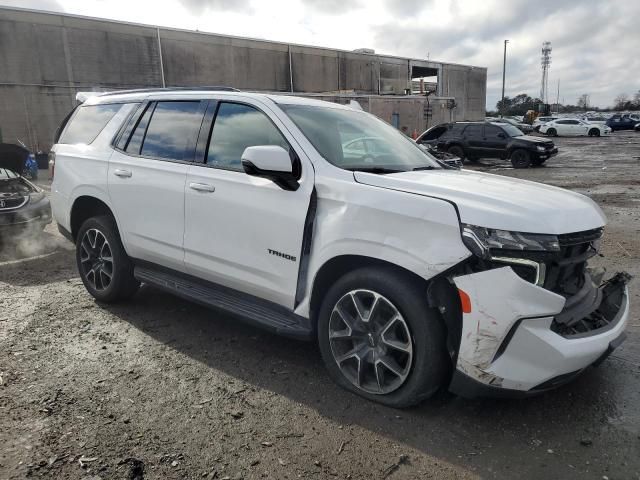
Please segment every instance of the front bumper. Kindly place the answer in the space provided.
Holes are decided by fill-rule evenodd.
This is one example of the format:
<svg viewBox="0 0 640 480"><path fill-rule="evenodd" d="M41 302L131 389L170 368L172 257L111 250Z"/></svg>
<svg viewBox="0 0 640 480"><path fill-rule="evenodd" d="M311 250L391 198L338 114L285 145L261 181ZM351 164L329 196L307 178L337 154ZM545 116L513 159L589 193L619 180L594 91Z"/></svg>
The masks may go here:
<svg viewBox="0 0 640 480"><path fill-rule="evenodd" d="M15 210L0 211L0 234L10 235L16 233L28 231L32 228L37 228L41 229L52 221L52 216L50 204L48 198L44 198L36 203L29 202L24 206Z"/></svg>
<svg viewBox="0 0 640 480"><path fill-rule="evenodd" d="M558 149L559 148L555 147L552 149L548 149L543 152L536 150L535 154L538 159L541 160L545 160L554 156L558 154Z"/></svg>
<svg viewBox="0 0 640 480"><path fill-rule="evenodd" d="M563 336L552 329L554 317L562 312L565 304L565 298L548 290L530 283L517 276L509 266L453 278L457 287L470 297L471 311L463 314L462 333L455 372L449 389L462 396L471 397L481 395L504 396L523 396L554 388L572 379L589 366L600 361L624 340L624 331L629 317L629 307L626 277L615 285L621 299L613 312L609 307L610 320L606 326L584 334Z"/></svg>

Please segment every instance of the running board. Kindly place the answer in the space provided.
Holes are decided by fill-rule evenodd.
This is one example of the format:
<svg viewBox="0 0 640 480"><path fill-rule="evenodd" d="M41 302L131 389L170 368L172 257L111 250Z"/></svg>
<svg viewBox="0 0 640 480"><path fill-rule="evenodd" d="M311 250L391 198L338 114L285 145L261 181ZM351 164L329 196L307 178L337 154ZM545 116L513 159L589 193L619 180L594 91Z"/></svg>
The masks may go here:
<svg viewBox="0 0 640 480"><path fill-rule="evenodd" d="M310 321L277 304L221 286L197 279L144 266L135 266L134 275L138 280L205 306L224 310L237 315L249 323L278 334L298 339L307 340L312 339L313 333Z"/></svg>

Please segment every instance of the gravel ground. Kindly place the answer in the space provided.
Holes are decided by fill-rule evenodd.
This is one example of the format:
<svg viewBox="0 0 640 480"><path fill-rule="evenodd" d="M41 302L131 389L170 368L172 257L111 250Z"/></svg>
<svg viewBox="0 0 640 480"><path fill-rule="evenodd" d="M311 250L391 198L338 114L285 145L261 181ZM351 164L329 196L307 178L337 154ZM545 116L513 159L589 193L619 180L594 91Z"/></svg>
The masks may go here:
<svg viewBox="0 0 640 480"><path fill-rule="evenodd" d="M409 478L550 478L639 479L640 471L640 318L634 306L626 343L598 368L591 369L570 385L539 397L522 400L465 400L443 393L415 409L399 411L369 403L338 388L328 379L315 346L281 338L245 326L232 315L210 311L146 287L127 305L99 306L87 295L75 271L72 247L50 225L39 242L21 241L0 251L0 478L46 477L59 479L300 478L404 479ZM589 195L601 205L610 221L599 263L612 272L623 270L640 275L640 156L640 135L629 131L606 138L556 139L561 152L544 167L513 171L507 162L485 161L470 168L567 187ZM631 307L639 304L640 283L631 284Z"/></svg>

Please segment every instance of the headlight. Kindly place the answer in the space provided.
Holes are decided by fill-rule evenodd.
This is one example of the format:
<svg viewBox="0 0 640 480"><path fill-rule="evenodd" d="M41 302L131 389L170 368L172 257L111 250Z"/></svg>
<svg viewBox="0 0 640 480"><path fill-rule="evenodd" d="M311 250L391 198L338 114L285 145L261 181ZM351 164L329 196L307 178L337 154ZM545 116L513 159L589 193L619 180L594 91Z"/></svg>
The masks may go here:
<svg viewBox="0 0 640 480"><path fill-rule="evenodd" d="M470 251L480 258L491 258L491 252L496 250L501 251L505 250L526 251L547 251L556 252L560 250L559 242L557 236L553 235L516 232L486 228L467 224L463 224L462 237L464 243Z"/></svg>
<svg viewBox="0 0 640 480"><path fill-rule="evenodd" d="M543 146L538 146L536 147L539 152L543 152L545 151L545 147Z"/></svg>
<svg viewBox="0 0 640 480"><path fill-rule="evenodd" d="M31 204L32 203L36 203L42 200L45 196L45 195L43 191L38 191L29 194Z"/></svg>

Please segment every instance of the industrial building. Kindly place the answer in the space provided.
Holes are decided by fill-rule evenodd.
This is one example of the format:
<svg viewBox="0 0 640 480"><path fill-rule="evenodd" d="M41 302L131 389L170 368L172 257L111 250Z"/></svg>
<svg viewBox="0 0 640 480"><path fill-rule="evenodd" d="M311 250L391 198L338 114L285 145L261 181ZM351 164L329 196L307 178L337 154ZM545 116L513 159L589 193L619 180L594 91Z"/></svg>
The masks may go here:
<svg viewBox="0 0 640 480"><path fill-rule="evenodd" d="M52 144L54 133L60 122L75 104L75 92L155 87L225 85L244 90L310 96L343 103L356 99L363 108L408 133L420 132L428 126L450 120L479 120L485 117L487 68L376 54L369 50L347 51L236 37L15 8L0 7L0 133L4 142L22 142L34 151L47 151Z"/></svg>

